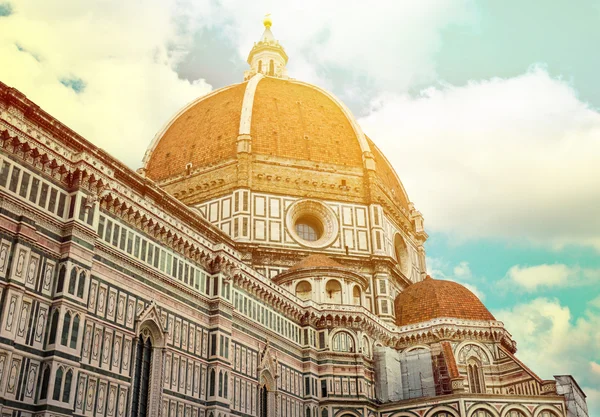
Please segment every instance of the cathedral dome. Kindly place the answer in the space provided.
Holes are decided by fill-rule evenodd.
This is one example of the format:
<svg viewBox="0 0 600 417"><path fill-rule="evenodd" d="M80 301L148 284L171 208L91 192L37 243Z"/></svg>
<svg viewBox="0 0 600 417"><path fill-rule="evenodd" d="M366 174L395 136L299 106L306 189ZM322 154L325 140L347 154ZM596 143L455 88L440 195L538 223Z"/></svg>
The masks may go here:
<svg viewBox="0 0 600 417"><path fill-rule="evenodd" d="M282 158L359 167L363 166L361 145L353 126L354 121L335 99L315 86L301 82L270 77L265 77L257 82L253 92L247 82L224 88L197 100L175 116L161 135L147 163L147 176L156 180L162 180L184 172L186 163L190 163L195 167L218 164L225 159L235 157L237 136L246 133L251 135L251 153ZM250 129L243 131L242 123L249 125ZM255 96L245 102L244 95ZM246 112L241 111L246 106ZM249 119L241 121L242 117Z"/></svg>
<svg viewBox="0 0 600 417"><path fill-rule="evenodd" d="M283 47L271 33L271 21L267 17L263 35L250 52L247 60L250 67L244 74L244 82L222 88L195 100L177 113L155 137L144 157L144 165L140 172L186 205L199 208L202 204L234 194L241 199L248 195L265 194L289 197L285 209L293 200L316 201L331 201L370 206L377 203L404 232L413 232L425 239L421 215L410 202L402 184L390 163L363 131L349 109L332 94L316 86L289 78L286 67L288 57ZM325 247L334 242L337 231L332 229L313 247ZM250 206L244 199L242 211Z"/></svg>
<svg viewBox="0 0 600 417"><path fill-rule="evenodd" d="M372 141L365 136L357 122L345 105L331 94L315 86L294 80L256 74L248 81L223 88L198 99L180 111L157 136L146 154L144 166L146 176L162 185L180 183L183 187L173 186L172 192L188 197L206 183L203 173L231 164L239 164L240 143L248 140L248 152L252 157L254 179L250 188L260 191L272 191L268 185L263 184L268 174L263 165L294 167L296 172L308 170L324 173L339 172L346 174L346 181L325 181L317 175L317 182L289 173L279 179L288 183L292 196L295 189L305 196L310 188L311 196L330 198L339 193L345 199L363 200L369 188L368 172L373 171L372 179L393 204L407 215L409 200L393 168ZM255 169L261 163L263 168ZM190 177L197 178L189 182Z"/></svg>
<svg viewBox="0 0 600 417"><path fill-rule="evenodd" d="M494 317L477 297L469 290L456 282L433 279L428 276L422 281L411 285L396 297L395 303L396 317L396 325L403 326L439 318L453 318L478 321L495 321Z"/></svg>

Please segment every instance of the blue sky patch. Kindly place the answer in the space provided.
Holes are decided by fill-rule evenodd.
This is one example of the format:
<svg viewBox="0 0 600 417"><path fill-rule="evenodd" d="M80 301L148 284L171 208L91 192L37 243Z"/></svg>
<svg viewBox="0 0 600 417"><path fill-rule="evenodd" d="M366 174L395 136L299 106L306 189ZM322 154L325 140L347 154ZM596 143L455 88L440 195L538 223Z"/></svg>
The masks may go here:
<svg viewBox="0 0 600 417"><path fill-rule="evenodd" d="M70 77L66 78L61 78L60 83L67 87L70 88L77 93L82 93L85 89L86 85L84 81L80 78L76 77Z"/></svg>
<svg viewBox="0 0 600 417"><path fill-rule="evenodd" d="M0 17L6 17L11 15L12 13L13 15L13 8L11 4L12 3L5 2L4 3L0 3Z"/></svg>

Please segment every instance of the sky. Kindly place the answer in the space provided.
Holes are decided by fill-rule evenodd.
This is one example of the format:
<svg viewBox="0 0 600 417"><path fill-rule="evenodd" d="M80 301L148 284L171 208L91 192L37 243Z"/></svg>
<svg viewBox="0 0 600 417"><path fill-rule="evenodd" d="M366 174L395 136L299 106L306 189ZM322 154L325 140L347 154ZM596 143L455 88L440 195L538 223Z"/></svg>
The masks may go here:
<svg viewBox="0 0 600 417"><path fill-rule="evenodd" d="M597 77L600 66L600 0L528 0L480 1L462 0L328 1L306 0L302 2L207 0L44 0L0 0L0 81L18 89L58 119L136 170L155 133L186 103L217 88L242 81L247 53L261 34L264 13L272 13L274 33L289 54L288 71L291 77L327 88L349 105L364 130L390 159L416 207L422 212L430 238L426 244L428 272L436 278L457 280L475 292L518 341L518 357L543 378L572 373L587 394L591 416L600 415L600 84Z"/></svg>

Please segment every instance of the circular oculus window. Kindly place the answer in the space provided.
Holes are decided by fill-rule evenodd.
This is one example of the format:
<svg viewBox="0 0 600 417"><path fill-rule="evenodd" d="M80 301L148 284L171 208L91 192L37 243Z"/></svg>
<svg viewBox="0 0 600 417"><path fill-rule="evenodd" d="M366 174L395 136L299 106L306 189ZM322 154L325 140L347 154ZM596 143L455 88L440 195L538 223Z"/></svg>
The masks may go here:
<svg viewBox="0 0 600 417"><path fill-rule="evenodd" d="M295 241L304 246L317 248L321 248L330 245L336 239L338 232L338 223L334 211L322 203L314 200L302 200L296 202L289 207L286 216L286 222L287 228L290 234Z"/></svg>

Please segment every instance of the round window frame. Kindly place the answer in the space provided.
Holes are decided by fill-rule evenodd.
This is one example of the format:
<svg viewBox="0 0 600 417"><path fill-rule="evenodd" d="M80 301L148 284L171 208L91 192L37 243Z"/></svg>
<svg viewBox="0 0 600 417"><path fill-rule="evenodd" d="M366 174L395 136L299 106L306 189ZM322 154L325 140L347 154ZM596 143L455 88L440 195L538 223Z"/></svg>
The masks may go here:
<svg viewBox="0 0 600 417"><path fill-rule="evenodd" d="M289 206L286 212L286 227L289 234L295 242L305 247L312 248L323 248L331 245L337 239L339 230L339 225L337 217L332 209L324 204L316 200L304 199L295 202ZM304 217L313 217L322 224L322 232L320 238L314 241L308 241L299 236L296 230L296 222Z"/></svg>
<svg viewBox="0 0 600 417"><path fill-rule="evenodd" d="M303 240L309 242L315 242L319 240L324 234L324 227L321 221L318 217L312 215L302 214L294 221L294 229L299 237ZM308 226L312 228L316 237L316 240L309 240L302 237L300 233L298 233L298 225L301 223Z"/></svg>

